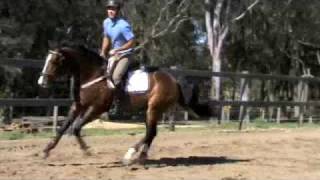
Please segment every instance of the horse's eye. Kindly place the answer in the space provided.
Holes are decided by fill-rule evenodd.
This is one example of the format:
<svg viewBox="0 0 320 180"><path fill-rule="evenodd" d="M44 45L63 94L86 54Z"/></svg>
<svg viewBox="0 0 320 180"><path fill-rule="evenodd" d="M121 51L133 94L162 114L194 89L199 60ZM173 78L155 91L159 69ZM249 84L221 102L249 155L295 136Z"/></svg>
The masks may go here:
<svg viewBox="0 0 320 180"><path fill-rule="evenodd" d="M62 61L61 60L57 58L58 59L55 59L52 63L55 65L61 65Z"/></svg>

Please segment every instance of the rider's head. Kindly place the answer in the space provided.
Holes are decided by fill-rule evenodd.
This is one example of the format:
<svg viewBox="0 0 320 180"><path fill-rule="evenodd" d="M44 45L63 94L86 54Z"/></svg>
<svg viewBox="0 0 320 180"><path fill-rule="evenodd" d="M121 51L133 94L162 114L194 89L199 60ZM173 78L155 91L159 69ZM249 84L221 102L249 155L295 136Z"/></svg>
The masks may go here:
<svg viewBox="0 0 320 180"><path fill-rule="evenodd" d="M105 4L106 8L108 17L112 19L116 17L117 16L118 16L121 6L121 2L120 4L119 0L107 0L106 5Z"/></svg>

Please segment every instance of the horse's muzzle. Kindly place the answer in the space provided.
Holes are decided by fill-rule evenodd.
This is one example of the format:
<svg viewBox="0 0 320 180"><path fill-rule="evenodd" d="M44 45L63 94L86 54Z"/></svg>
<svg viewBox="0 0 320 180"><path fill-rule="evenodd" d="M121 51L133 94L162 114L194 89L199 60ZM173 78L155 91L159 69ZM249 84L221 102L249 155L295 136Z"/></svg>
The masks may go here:
<svg viewBox="0 0 320 180"><path fill-rule="evenodd" d="M44 88L48 88L48 77L46 76L41 75L38 80L38 85Z"/></svg>

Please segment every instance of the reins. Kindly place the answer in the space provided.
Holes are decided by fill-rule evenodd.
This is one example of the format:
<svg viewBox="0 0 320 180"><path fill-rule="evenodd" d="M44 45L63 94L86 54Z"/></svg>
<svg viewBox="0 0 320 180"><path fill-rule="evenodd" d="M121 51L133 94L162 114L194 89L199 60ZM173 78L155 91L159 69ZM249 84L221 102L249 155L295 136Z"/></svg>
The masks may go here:
<svg viewBox="0 0 320 180"><path fill-rule="evenodd" d="M101 76L97 78L82 85L81 86L82 90L83 89L87 88L105 79L107 79L107 85L112 89L116 88L115 87L115 86L111 80L105 76ZM114 57L118 59L116 60L118 60L125 56L134 52L136 50L133 48L131 48L126 50L120 51L117 53L120 55L116 56Z"/></svg>

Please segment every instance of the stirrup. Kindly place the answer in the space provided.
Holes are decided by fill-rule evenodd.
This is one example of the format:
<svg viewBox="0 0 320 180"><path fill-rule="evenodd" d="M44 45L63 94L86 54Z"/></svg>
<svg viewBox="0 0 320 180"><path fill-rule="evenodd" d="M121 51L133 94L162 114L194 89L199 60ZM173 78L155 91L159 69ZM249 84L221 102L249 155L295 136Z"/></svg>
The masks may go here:
<svg viewBox="0 0 320 180"><path fill-rule="evenodd" d="M119 102L116 101L112 103L114 104L113 105L112 107L109 111L110 115L112 116L119 117L123 115L121 109L121 102L117 101Z"/></svg>

